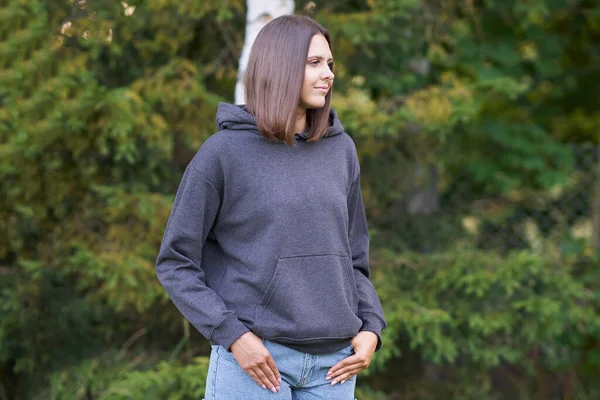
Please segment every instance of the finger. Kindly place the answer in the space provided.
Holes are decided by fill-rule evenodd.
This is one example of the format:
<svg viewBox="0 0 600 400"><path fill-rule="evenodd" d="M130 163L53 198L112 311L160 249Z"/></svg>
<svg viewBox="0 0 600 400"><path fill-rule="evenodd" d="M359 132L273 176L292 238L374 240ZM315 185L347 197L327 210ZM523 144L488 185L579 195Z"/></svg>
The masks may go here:
<svg viewBox="0 0 600 400"><path fill-rule="evenodd" d="M335 372L341 369L357 363L361 360L361 356L355 354L353 355L345 358L339 362L329 369L328 373L327 371L327 376L332 376L336 373Z"/></svg>
<svg viewBox="0 0 600 400"><path fill-rule="evenodd" d="M274 385L272 384L268 378L260 365L257 366L253 368L253 369L256 374L262 383L265 387L275 393L277 392Z"/></svg>
<svg viewBox="0 0 600 400"><path fill-rule="evenodd" d="M341 377L345 374L355 372L353 371L359 372L367 368L360 364L355 364L353 365L345 368L341 370L335 371L337 372L332 375L326 378L326 380L330 380L339 382L343 379Z"/></svg>
<svg viewBox="0 0 600 400"><path fill-rule="evenodd" d="M331 385L334 385L338 383L343 383L349 379L353 376L356 375L364 369L356 368L358 369L351 370L344 373L340 375L332 380Z"/></svg>
<svg viewBox="0 0 600 400"><path fill-rule="evenodd" d="M326 376L326 380L334 379L347 372L356 369L362 370L366 369L369 365L369 360L362 357L358 357L355 361L355 363L351 364L339 369L332 373L328 373Z"/></svg>
<svg viewBox="0 0 600 400"><path fill-rule="evenodd" d="M253 380L260 386L264 389L267 389L266 385L263 383L262 382L258 376L252 369L245 370Z"/></svg>
<svg viewBox="0 0 600 400"><path fill-rule="evenodd" d="M279 385L281 382L281 376L277 366L272 356L269 356L267 360L267 363L273 372L278 383Z"/></svg>
<svg viewBox="0 0 600 400"><path fill-rule="evenodd" d="M264 363L259 365L266 377L269 383L267 386L268 386L271 391L278 392L280 384L279 383L276 376L267 361L267 362Z"/></svg>

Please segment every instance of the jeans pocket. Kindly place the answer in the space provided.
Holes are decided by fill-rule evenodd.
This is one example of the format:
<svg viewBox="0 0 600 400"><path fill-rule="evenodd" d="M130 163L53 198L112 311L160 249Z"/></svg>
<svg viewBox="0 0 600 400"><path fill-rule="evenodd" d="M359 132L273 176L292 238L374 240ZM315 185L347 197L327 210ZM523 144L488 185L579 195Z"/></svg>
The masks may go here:
<svg viewBox="0 0 600 400"><path fill-rule="evenodd" d="M228 361L237 362L233 353L226 350L223 346L219 345L217 345L216 350L217 354L222 358L228 360Z"/></svg>

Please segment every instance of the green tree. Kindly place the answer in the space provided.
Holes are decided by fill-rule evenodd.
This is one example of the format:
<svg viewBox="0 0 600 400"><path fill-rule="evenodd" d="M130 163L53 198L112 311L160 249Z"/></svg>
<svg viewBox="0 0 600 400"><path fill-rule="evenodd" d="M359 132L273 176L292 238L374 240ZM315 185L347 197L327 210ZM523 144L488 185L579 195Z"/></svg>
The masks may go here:
<svg viewBox="0 0 600 400"><path fill-rule="evenodd" d="M237 28L244 13L242 1L174 2L157 0L146 2L53 2L12 0L0 2L0 217L0 316L0 369L6 378L0 387L10 398L28 396L41 387L46 372L103 349L107 344L122 343L142 326L172 333L169 339L156 344L171 349L181 332L180 316L168 302L155 277L154 261L175 190L183 169L203 139L214 131L214 113L221 93L233 93L241 36Z"/></svg>

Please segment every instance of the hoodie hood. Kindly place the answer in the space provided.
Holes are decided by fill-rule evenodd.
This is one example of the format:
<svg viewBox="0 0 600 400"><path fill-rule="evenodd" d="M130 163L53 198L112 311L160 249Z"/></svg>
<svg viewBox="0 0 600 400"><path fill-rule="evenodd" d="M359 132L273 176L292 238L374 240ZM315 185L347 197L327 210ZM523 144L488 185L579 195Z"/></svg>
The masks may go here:
<svg viewBox="0 0 600 400"><path fill-rule="evenodd" d="M261 135L256 125L255 117L246 110L246 105L235 105L221 101L218 106L216 118L216 124L219 131L224 129L233 130L239 130L248 131L256 134ZM329 126L324 137L330 137L338 135L344 131L343 127L340 122L335 111L330 108L329 121ZM305 139L307 135L307 131L302 133L295 133L297 138Z"/></svg>

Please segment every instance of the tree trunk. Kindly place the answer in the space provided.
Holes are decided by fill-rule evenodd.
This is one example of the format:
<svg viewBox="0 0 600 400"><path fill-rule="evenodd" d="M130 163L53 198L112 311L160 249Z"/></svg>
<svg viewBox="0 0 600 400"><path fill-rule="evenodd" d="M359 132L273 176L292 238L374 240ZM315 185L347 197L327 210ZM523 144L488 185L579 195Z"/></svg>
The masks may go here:
<svg viewBox="0 0 600 400"><path fill-rule="evenodd" d="M439 194L438 190L439 178L438 168L432 162L425 162L415 161L412 172L409 176L410 181L406 193L406 212L410 215L431 215L438 211L439 207Z"/></svg>
<svg viewBox="0 0 600 400"><path fill-rule="evenodd" d="M294 0L247 0L247 15L244 46L240 57L237 81L235 92L235 104L245 104L245 98L243 82L250 50L258 33L271 19L287 14L292 14L294 10Z"/></svg>

